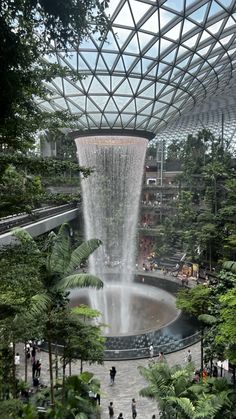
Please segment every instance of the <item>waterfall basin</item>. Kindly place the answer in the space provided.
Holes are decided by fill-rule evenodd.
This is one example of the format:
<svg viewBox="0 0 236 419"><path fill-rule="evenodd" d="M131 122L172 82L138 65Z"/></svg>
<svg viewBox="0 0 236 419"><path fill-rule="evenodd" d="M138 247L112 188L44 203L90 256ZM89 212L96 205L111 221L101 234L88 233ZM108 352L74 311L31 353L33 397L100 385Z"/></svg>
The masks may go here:
<svg viewBox="0 0 236 419"><path fill-rule="evenodd" d="M96 303L102 308L102 315L99 321L107 325L104 329L104 336L111 336L134 335L160 329L168 325L177 319L181 312L176 308L174 295L173 295L161 288L140 283L122 284L118 281L113 281L110 283L105 283L103 289L97 290L90 288L77 288L70 291L70 307L74 307L85 304L97 310Z"/></svg>

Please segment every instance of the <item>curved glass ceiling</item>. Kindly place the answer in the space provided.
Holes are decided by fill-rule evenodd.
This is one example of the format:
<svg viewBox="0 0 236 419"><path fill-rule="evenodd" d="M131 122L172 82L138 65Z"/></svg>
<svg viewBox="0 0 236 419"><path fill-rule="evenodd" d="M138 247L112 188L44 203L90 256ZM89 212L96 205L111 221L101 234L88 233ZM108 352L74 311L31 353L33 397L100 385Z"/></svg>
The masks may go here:
<svg viewBox="0 0 236 419"><path fill-rule="evenodd" d="M57 78L48 86L52 93L48 101L38 101L41 108L51 111L56 110L67 110L72 114L78 115L77 129L85 130L100 129L127 129L147 131L169 137L176 133L176 127L179 133L193 130L197 127L207 127L217 129L223 118L226 131L232 136L236 126L236 108L235 104L236 94L235 80L236 46L236 0L111 0L108 12L111 18L112 27L107 36L107 40L100 43L95 35L79 46L74 45L66 57L62 50L54 50L51 56L44 59L75 69L85 77L80 81L74 82L68 78Z"/></svg>

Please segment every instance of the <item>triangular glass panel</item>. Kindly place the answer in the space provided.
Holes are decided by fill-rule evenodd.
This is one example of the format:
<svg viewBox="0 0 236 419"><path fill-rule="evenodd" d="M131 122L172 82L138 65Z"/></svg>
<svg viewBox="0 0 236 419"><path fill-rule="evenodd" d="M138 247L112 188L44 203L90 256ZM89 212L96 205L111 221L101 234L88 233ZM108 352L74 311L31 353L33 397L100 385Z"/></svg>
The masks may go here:
<svg viewBox="0 0 236 419"><path fill-rule="evenodd" d="M167 84L165 84L158 82L155 84L155 91L156 97L158 94L158 98L159 97L161 93L164 89L166 85Z"/></svg>
<svg viewBox="0 0 236 419"><path fill-rule="evenodd" d="M182 32L182 36L184 35L195 27L194 23L185 18L183 27Z"/></svg>
<svg viewBox="0 0 236 419"><path fill-rule="evenodd" d="M158 98L158 102L157 99L154 104L153 110L153 114L155 114L160 111L164 109L166 109L166 104L162 103Z"/></svg>
<svg viewBox="0 0 236 419"><path fill-rule="evenodd" d="M149 56L155 58L157 58L159 55L159 41L158 41L153 45L152 46L147 52L146 50L145 56Z"/></svg>
<svg viewBox="0 0 236 419"><path fill-rule="evenodd" d="M153 77L153 76L156 77L157 67L156 63L154 67L152 66L149 67L151 68L150 71L147 71L146 76Z"/></svg>
<svg viewBox="0 0 236 419"><path fill-rule="evenodd" d="M91 84L89 88L89 92L94 93L100 93L107 94L107 92L100 82L99 82L97 78L94 77Z"/></svg>
<svg viewBox="0 0 236 419"><path fill-rule="evenodd" d="M88 90L90 85L92 81L93 76L90 75L86 76L83 80L82 78L82 82L81 82L83 86L85 91L87 91ZM78 82L77 83L78 85Z"/></svg>
<svg viewBox="0 0 236 419"><path fill-rule="evenodd" d="M123 6L120 11L116 17L114 21L114 24L132 27L134 27L133 17L132 17L128 3L129 2L125 2Z"/></svg>
<svg viewBox="0 0 236 419"><path fill-rule="evenodd" d="M179 62L178 63L178 67L182 69L188 66L189 62L190 62L190 58L188 56L187 58Z"/></svg>
<svg viewBox="0 0 236 419"><path fill-rule="evenodd" d="M119 84L123 81L124 81L124 77L115 76L115 74L113 74L112 77L111 81L112 83L112 91L114 91L118 85Z"/></svg>
<svg viewBox="0 0 236 419"><path fill-rule="evenodd" d="M183 10L184 2L183 0L177 0L179 1L173 0L167 0L165 3L165 7L173 9L173 10L181 12Z"/></svg>
<svg viewBox="0 0 236 419"><path fill-rule="evenodd" d="M117 57L117 54L109 53L107 52L102 54L103 58L104 59L107 66L110 70L111 70L115 61Z"/></svg>
<svg viewBox="0 0 236 419"><path fill-rule="evenodd" d="M130 6L131 4L132 13L134 17L135 23L137 24L143 16L145 16L150 7L150 5L139 1L133 0L129 0Z"/></svg>
<svg viewBox="0 0 236 419"><path fill-rule="evenodd" d="M153 83L153 85L147 88L143 91L141 95L146 97L153 98L154 98L155 94L155 86Z"/></svg>
<svg viewBox="0 0 236 419"><path fill-rule="evenodd" d="M156 11L147 19L147 20L141 27L142 30L147 30L145 31L153 32L155 34L159 32L159 28L158 15Z"/></svg>
<svg viewBox="0 0 236 419"><path fill-rule="evenodd" d="M103 45L103 50L108 49L108 50L112 50L113 52L118 51L118 48L115 34L113 34L113 32L109 31L106 37L106 39ZM116 28L114 28L114 31L116 34Z"/></svg>
<svg viewBox="0 0 236 419"><path fill-rule="evenodd" d="M202 33L201 38L201 42L207 39L210 39L211 37L211 36L205 29Z"/></svg>
<svg viewBox="0 0 236 419"><path fill-rule="evenodd" d="M183 42L182 46L183 45L184 45L189 48L194 48L196 45L198 40L199 34L195 34L197 35L192 36L187 39L187 41Z"/></svg>
<svg viewBox="0 0 236 419"><path fill-rule="evenodd" d="M206 15L206 12L208 8L208 3L206 4L195 11L195 12L190 15L188 15L188 19L192 19L194 21L198 23L202 23L205 19Z"/></svg>
<svg viewBox="0 0 236 419"><path fill-rule="evenodd" d="M174 61L176 54L177 48L174 49L174 50L169 53L169 54L162 58L162 60L168 63L172 63Z"/></svg>
<svg viewBox="0 0 236 419"><path fill-rule="evenodd" d="M169 41L164 38L163 37L160 41L160 56L164 55L163 54L168 48L169 47L173 45L172 42Z"/></svg>
<svg viewBox="0 0 236 419"><path fill-rule="evenodd" d="M208 27L207 26L207 30L213 34L213 35L217 33L218 33L219 30L221 26L224 21L224 19L221 19L220 21Z"/></svg>
<svg viewBox="0 0 236 419"><path fill-rule="evenodd" d="M84 60L85 61L86 61L89 67L93 69L95 69L97 58L98 54L96 52L92 52L93 51L89 52L85 52L81 53L80 54Z"/></svg>
<svg viewBox="0 0 236 419"><path fill-rule="evenodd" d="M228 20L224 28L224 30L227 29L232 26L235 26L235 20L230 16L228 19Z"/></svg>
<svg viewBox="0 0 236 419"><path fill-rule="evenodd" d="M95 96L95 103L93 103L90 99L90 97L87 97L87 99L86 108L87 112L98 112L99 110L97 106L95 105L96 101L97 98Z"/></svg>
<svg viewBox="0 0 236 419"><path fill-rule="evenodd" d="M123 110L123 112L127 113L131 113L131 114L136 112L135 103L133 99L131 102L127 104L127 105Z"/></svg>
<svg viewBox="0 0 236 419"><path fill-rule="evenodd" d="M105 112L117 112L117 108L113 99L111 98L110 97L107 103L105 108Z"/></svg>
<svg viewBox="0 0 236 419"><path fill-rule="evenodd" d="M175 18L176 18L176 15L173 13L167 11L161 8L159 8L160 26L160 31L171 21Z"/></svg>
<svg viewBox="0 0 236 419"><path fill-rule="evenodd" d="M59 99L54 99L53 101L54 105L60 109L65 109L63 110L67 109L67 104L64 98L57 98Z"/></svg>
<svg viewBox="0 0 236 419"><path fill-rule="evenodd" d="M114 95L113 98L115 102L117 107L119 110L120 111L127 105L130 100L130 97L129 97Z"/></svg>
<svg viewBox="0 0 236 419"><path fill-rule="evenodd" d="M92 120L95 125L96 126L100 127L101 117L101 113L96 113L98 114L90 114L90 116Z"/></svg>
<svg viewBox="0 0 236 419"><path fill-rule="evenodd" d="M132 31L127 29L116 27L114 29L116 35L116 39L121 49L126 42L132 32Z"/></svg>
<svg viewBox="0 0 236 419"><path fill-rule="evenodd" d="M130 119L132 118L130 114L125 114L123 111L121 117L122 118L122 122L124 126L128 126L126 125L129 124Z"/></svg>
<svg viewBox="0 0 236 419"><path fill-rule="evenodd" d="M106 116L109 122L110 127L112 127L114 124L117 118L117 113L115 114L106 114Z"/></svg>
<svg viewBox="0 0 236 419"><path fill-rule="evenodd" d="M97 63L96 70L107 70L107 68L103 59L100 55Z"/></svg>
<svg viewBox="0 0 236 419"><path fill-rule="evenodd" d="M182 22L179 23L172 28L172 29L167 32L165 32L165 37L171 39L172 41L174 40L178 40L180 37L180 32L182 24Z"/></svg>
<svg viewBox="0 0 236 419"><path fill-rule="evenodd" d="M205 58L207 55L211 47L211 45L208 45L208 46L201 49L198 49L197 53L198 51L198 55L199 54L203 57Z"/></svg>
<svg viewBox="0 0 236 419"><path fill-rule="evenodd" d="M143 81L142 79L138 89L138 95L140 95L140 92L144 89L149 85L150 85L150 81L148 80L143 79Z"/></svg>
<svg viewBox="0 0 236 419"><path fill-rule="evenodd" d="M214 0L213 0L208 14L208 19L213 17L215 15L220 12L223 12L223 10L221 6Z"/></svg>
<svg viewBox="0 0 236 419"><path fill-rule="evenodd" d="M109 97L100 95L92 96L91 94L91 98L101 110L103 109L106 104L108 100L108 98Z"/></svg>
<svg viewBox="0 0 236 419"><path fill-rule="evenodd" d="M115 67L115 71L118 71L125 72L123 61L121 57L120 57L118 62L117 63Z"/></svg>
<svg viewBox="0 0 236 419"><path fill-rule="evenodd" d="M168 65L161 62L159 62L158 69L158 76L159 76L165 71L166 71L169 66Z"/></svg>
<svg viewBox="0 0 236 419"><path fill-rule="evenodd" d="M137 74L141 74L141 61L139 60L138 62L132 70L132 73L135 74L135 73Z"/></svg>
<svg viewBox="0 0 236 419"><path fill-rule="evenodd" d="M91 72L89 71L91 71L87 64L82 58L79 54L78 57L78 71L80 72L84 70L87 71Z"/></svg>
<svg viewBox="0 0 236 419"><path fill-rule="evenodd" d="M154 61L144 58L143 57L141 61L142 73L144 74L149 70L153 62Z"/></svg>
<svg viewBox="0 0 236 419"><path fill-rule="evenodd" d="M108 125L108 120L107 122L106 116L103 115L101 119L101 127L105 127L105 129Z"/></svg>
<svg viewBox="0 0 236 419"><path fill-rule="evenodd" d="M83 95L79 95L81 96L77 96L74 98L73 99L74 104L75 104L80 107L80 108L84 110L85 108L85 101L86 97Z"/></svg>
<svg viewBox="0 0 236 419"><path fill-rule="evenodd" d="M126 78L123 83L117 88L115 92L117 96L118 95L128 95L132 96L132 91L128 81L127 80Z"/></svg>
<svg viewBox="0 0 236 419"><path fill-rule="evenodd" d="M123 125L122 120L120 116L119 114L113 126L116 127L123 128Z"/></svg>
<svg viewBox="0 0 236 419"><path fill-rule="evenodd" d="M135 94L138 87L140 83L140 79L132 77L129 78L129 79L131 86L133 94Z"/></svg>
<svg viewBox="0 0 236 419"><path fill-rule="evenodd" d="M148 115L152 115L153 101L147 106L146 106L144 110L143 109L143 114Z"/></svg>
<svg viewBox="0 0 236 419"><path fill-rule="evenodd" d="M126 71L129 71L130 68L134 62L136 58L136 57L124 54L123 55L123 60L125 65Z"/></svg>
<svg viewBox="0 0 236 419"><path fill-rule="evenodd" d="M77 88L72 84L70 83L65 79L63 79L64 89L66 97L67 96L75 94L78 94L79 92Z"/></svg>
<svg viewBox="0 0 236 419"><path fill-rule="evenodd" d="M137 34L134 34L134 35L128 44L125 49L125 52L138 53L139 53L139 46L138 41Z"/></svg>
<svg viewBox="0 0 236 419"><path fill-rule="evenodd" d="M232 33L231 35L225 36L223 39L221 36L220 40L221 44L225 45L224 46L230 42L230 41L233 37Z"/></svg>
<svg viewBox="0 0 236 419"><path fill-rule="evenodd" d="M149 105L150 103L150 101L145 99L140 99L142 98L138 97L137 96L136 101L137 110L139 113L140 109L142 109Z"/></svg>
<svg viewBox="0 0 236 419"><path fill-rule="evenodd" d="M103 86L105 90L109 92L111 89L111 76L107 75L108 76L97 76L98 80L100 81Z"/></svg>
<svg viewBox="0 0 236 419"><path fill-rule="evenodd" d="M136 119L136 123L137 129L140 125L141 124L146 120L146 116L142 115L137 115Z"/></svg>
<svg viewBox="0 0 236 419"><path fill-rule="evenodd" d="M226 8L230 7L232 2L232 0L218 0L219 3Z"/></svg>
<svg viewBox="0 0 236 419"><path fill-rule="evenodd" d="M163 116L166 112L166 109L168 108L163 108L165 109L159 110L156 114L156 115L158 118L162 118Z"/></svg>
<svg viewBox="0 0 236 419"><path fill-rule="evenodd" d="M56 89L58 91L62 93L63 92L63 88L62 81L61 77L55 77L57 78L53 79L53 82L52 82Z"/></svg>
<svg viewBox="0 0 236 419"><path fill-rule="evenodd" d="M162 79L167 80L168 80L171 74L171 70L168 71L164 74L162 75Z"/></svg>
<svg viewBox="0 0 236 419"><path fill-rule="evenodd" d="M146 48L149 43L153 40L153 35L150 35L145 33L139 32L138 35L139 40L140 48L141 51Z"/></svg>

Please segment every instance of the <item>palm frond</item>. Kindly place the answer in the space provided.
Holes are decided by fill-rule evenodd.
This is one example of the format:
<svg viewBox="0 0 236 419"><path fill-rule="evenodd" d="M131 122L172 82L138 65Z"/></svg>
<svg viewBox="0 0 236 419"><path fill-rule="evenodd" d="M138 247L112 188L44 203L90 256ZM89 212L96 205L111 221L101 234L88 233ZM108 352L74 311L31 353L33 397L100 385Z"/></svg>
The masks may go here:
<svg viewBox="0 0 236 419"><path fill-rule="evenodd" d="M31 235L25 230L21 228L15 228L13 229L12 230L13 234L22 244L27 245L28 245L31 252L32 253L38 253L40 252L38 247L35 241Z"/></svg>
<svg viewBox="0 0 236 419"><path fill-rule="evenodd" d="M28 314L29 312L29 316L34 316L46 311L47 310L49 305L51 302L51 300L49 296L45 294L37 294L33 296L31 300L31 304Z"/></svg>
<svg viewBox="0 0 236 419"><path fill-rule="evenodd" d="M69 274L75 271L80 265L82 261L88 259L89 256L102 244L101 240L97 239L91 239L86 242L83 243L72 252L70 262L67 269L67 274Z"/></svg>
<svg viewBox="0 0 236 419"><path fill-rule="evenodd" d="M51 272L55 272L63 274L67 269L68 265L70 261L71 251L71 245L69 233L69 225L66 223L62 224L56 237L51 248L49 260L49 269Z"/></svg>
<svg viewBox="0 0 236 419"><path fill-rule="evenodd" d="M230 271L233 273L236 273L236 261L227 261L223 263L223 269Z"/></svg>
<svg viewBox="0 0 236 419"><path fill-rule="evenodd" d="M93 275L89 274L81 273L82 274L78 274L70 275L62 279L56 284L56 288L59 289L64 290L77 287L80 288L84 288L91 287L99 289L103 287L103 282L97 277Z"/></svg>
<svg viewBox="0 0 236 419"><path fill-rule="evenodd" d="M166 397L165 400L173 406L174 405L175 405L180 408L180 410L184 412L185 416L189 417L189 419L191 419L194 417L195 411L194 405L192 403L189 398L183 397Z"/></svg>

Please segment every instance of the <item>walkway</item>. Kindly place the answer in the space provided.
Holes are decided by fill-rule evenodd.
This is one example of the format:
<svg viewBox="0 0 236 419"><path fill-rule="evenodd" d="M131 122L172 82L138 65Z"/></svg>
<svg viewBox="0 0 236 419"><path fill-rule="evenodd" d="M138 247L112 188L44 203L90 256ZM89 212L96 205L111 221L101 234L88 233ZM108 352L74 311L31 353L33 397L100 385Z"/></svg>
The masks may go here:
<svg viewBox="0 0 236 419"><path fill-rule="evenodd" d="M137 402L137 418L150 419L154 413L158 419L158 410L156 404L150 400L139 397L139 391L147 385L145 381L138 371L138 365L147 366L149 361L147 358L142 360L116 361L105 361L103 365L85 365L83 369L93 372L96 378L98 378L101 384L101 419L108 419L108 403L113 400L115 415L115 419L121 411L125 419L132 419L131 410L131 401L134 397ZM49 383L48 354L42 351L36 358L40 358L42 362L41 383L48 385ZM179 364L183 364L187 350L186 349L166 355L167 362L171 365ZM181 280L168 274L164 275L160 270L153 272L146 272L139 270L137 274L145 276L150 276L168 279L181 285ZM200 365L200 344L198 343L191 347L193 361L198 369ZM113 364L117 370L116 380L114 386L109 386L109 370ZM78 361L72 365L72 374L80 374L80 362ZM19 376L24 380L24 367L23 362L20 367ZM195 280L189 280L189 287L196 286ZM31 383L31 365L29 360L29 383ZM24 358L22 345L19 349L22 361Z"/></svg>

